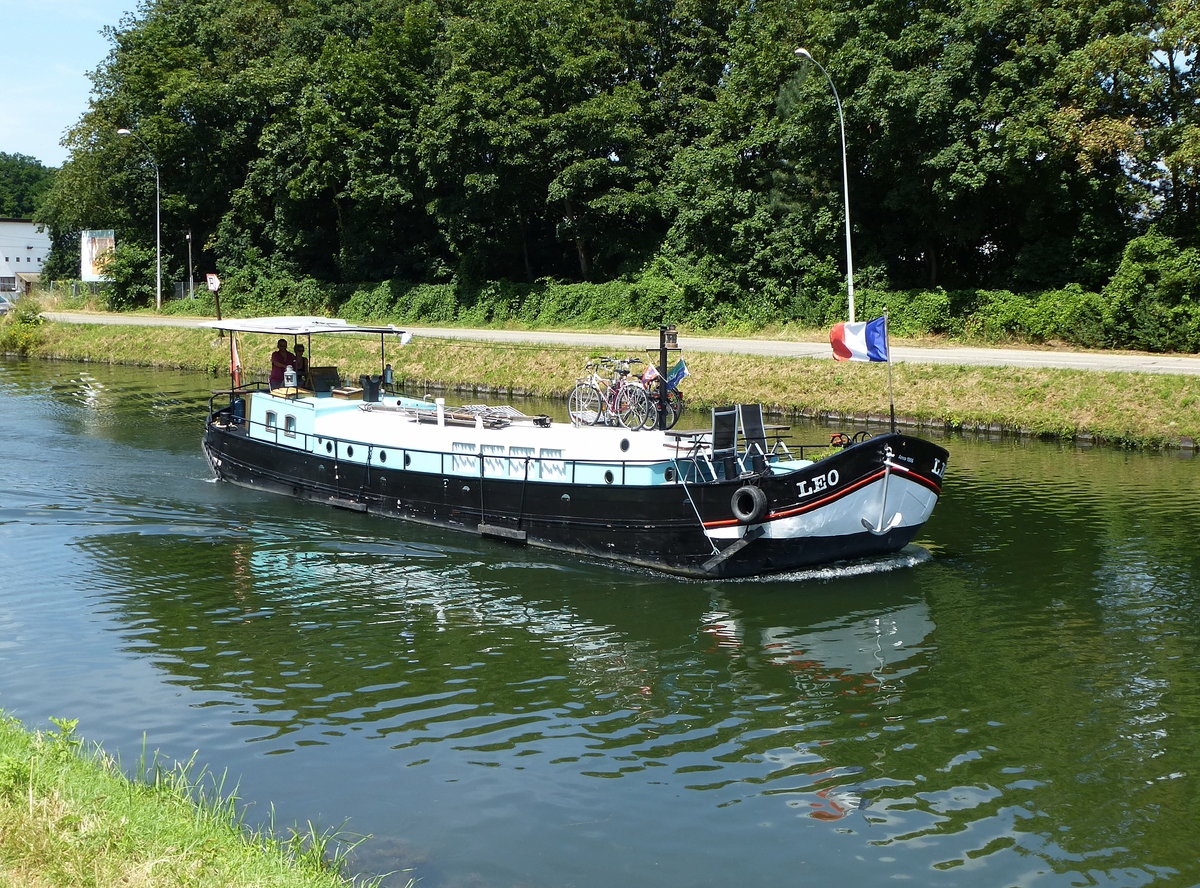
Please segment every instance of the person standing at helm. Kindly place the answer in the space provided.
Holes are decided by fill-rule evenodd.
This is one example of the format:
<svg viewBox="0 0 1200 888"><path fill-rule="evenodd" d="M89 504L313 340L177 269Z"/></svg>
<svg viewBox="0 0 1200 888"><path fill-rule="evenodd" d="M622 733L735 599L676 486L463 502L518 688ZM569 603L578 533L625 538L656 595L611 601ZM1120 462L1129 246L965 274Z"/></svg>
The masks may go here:
<svg viewBox="0 0 1200 888"><path fill-rule="evenodd" d="M296 358L288 349L287 340L280 338L277 343L277 349L271 354L271 368L269 380L269 388L274 389L283 386L285 372L288 366L294 366Z"/></svg>

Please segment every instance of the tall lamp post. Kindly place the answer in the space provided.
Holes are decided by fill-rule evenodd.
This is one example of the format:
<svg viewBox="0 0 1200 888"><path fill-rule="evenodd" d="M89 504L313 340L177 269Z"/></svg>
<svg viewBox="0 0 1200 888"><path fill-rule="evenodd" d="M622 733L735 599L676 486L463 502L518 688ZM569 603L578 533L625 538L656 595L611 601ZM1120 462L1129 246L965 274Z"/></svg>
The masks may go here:
<svg viewBox="0 0 1200 888"><path fill-rule="evenodd" d="M843 110L834 82L828 71L816 60L806 48L798 47L794 51L795 55L811 62L825 75L834 97L839 119L841 143L844 201L844 212L849 318L850 323L855 321L855 298L853 272L848 174L846 139Z"/></svg>
<svg viewBox="0 0 1200 888"><path fill-rule="evenodd" d="M139 141L146 150L155 173L156 200L155 205L156 261L156 310L161 312L162 304L162 265L161 242L161 194L159 165L150 147L142 137L134 131L126 128L121 128L117 130L118 135L133 136Z"/></svg>

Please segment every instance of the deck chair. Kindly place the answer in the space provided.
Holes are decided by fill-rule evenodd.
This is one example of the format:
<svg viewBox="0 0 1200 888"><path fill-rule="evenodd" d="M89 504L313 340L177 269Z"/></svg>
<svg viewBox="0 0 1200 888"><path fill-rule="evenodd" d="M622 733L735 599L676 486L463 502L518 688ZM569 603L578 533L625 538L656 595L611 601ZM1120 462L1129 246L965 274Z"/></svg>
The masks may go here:
<svg viewBox="0 0 1200 888"><path fill-rule="evenodd" d="M338 370L336 366L320 366L310 368L309 374L312 382L312 387L315 392L327 394L341 384Z"/></svg>
<svg viewBox="0 0 1200 888"><path fill-rule="evenodd" d="M761 404L741 404L737 406L738 420L745 448L741 463L744 472L762 472L767 466L767 445Z"/></svg>
<svg viewBox="0 0 1200 888"><path fill-rule="evenodd" d="M714 468L714 474L722 474L725 479L735 478L739 473L736 448L738 435L739 411L737 404L713 408L712 413L712 461Z"/></svg>

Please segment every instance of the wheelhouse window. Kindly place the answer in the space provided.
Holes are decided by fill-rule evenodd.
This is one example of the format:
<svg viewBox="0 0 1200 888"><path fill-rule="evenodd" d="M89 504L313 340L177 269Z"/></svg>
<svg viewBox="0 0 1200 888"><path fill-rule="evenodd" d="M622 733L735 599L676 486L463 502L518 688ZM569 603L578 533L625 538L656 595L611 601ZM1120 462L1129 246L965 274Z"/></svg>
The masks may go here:
<svg viewBox="0 0 1200 888"><path fill-rule="evenodd" d="M278 423L277 414L273 411L267 411L265 418L265 424L267 428L275 428Z"/></svg>
<svg viewBox="0 0 1200 888"><path fill-rule="evenodd" d="M285 415L284 430L285 435L292 437L296 437L296 418L292 415Z"/></svg>

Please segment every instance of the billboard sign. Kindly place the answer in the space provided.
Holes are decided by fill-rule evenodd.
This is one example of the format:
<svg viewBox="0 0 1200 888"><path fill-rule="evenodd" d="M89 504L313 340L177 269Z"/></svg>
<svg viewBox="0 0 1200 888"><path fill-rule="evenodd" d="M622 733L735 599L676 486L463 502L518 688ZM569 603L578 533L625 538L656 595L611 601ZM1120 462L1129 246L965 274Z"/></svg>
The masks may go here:
<svg viewBox="0 0 1200 888"><path fill-rule="evenodd" d="M103 274L103 267L115 248L115 230L83 230L81 234L81 243L80 280L85 281L101 281L109 279Z"/></svg>

